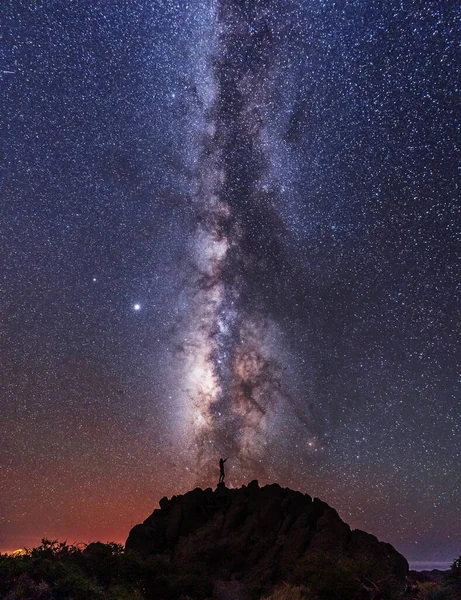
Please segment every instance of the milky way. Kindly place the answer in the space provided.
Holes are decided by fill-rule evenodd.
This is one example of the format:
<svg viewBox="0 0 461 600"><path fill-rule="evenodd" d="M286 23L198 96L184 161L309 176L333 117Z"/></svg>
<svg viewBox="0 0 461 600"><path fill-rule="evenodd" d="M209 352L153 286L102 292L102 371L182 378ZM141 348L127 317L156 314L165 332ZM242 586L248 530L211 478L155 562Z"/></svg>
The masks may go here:
<svg viewBox="0 0 461 600"><path fill-rule="evenodd" d="M217 455L232 455L233 466L245 477L265 472L262 462L271 443L276 413L288 409L293 387L282 372L282 363L288 360L279 331L281 325L274 314L274 303L291 267L282 242L285 225L277 209L278 192L266 183L271 158L265 148L276 92L269 83L279 68L287 28L294 30L291 20L277 25L276 12L270 2L260 3L221 2L214 10L214 25L206 58L211 85L197 96L203 112L202 135L197 139L198 153L192 198L198 222L191 249L193 260L185 266L193 269L190 329L182 345L185 358L186 405L190 410L190 424L197 452L198 468L204 483L212 477ZM305 419L306 437L312 443L312 427Z"/></svg>
<svg viewBox="0 0 461 600"><path fill-rule="evenodd" d="M0 401L0 550L36 544L43 535L74 541L125 539L130 527L148 515L161 497L217 484L219 456L226 456L226 484L235 487L257 477L261 484L275 481L328 501L347 522L391 542L410 559L448 562L460 554L461 424L459 369L457 235L459 230L460 2L292 0L196 0L187 2L134 0L80 2L8 0L1 5L0 80L4 123L0 153L4 305L3 386Z"/></svg>

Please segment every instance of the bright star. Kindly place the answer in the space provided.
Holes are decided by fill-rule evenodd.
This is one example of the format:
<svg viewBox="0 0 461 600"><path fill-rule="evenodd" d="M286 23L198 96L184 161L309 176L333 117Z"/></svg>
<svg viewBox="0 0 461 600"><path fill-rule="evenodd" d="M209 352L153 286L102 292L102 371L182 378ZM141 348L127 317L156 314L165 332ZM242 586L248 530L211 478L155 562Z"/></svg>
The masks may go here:
<svg viewBox="0 0 461 600"><path fill-rule="evenodd" d="M141 309L141 305L139 304L134 304L133 308L134 308L135 311L139 311Z"/></svg>

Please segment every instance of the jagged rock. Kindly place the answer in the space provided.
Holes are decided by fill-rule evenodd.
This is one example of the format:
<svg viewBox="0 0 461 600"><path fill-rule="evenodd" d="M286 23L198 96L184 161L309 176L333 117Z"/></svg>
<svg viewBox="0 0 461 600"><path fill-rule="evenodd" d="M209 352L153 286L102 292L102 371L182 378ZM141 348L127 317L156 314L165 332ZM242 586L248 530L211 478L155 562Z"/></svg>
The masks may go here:
<svg viewBox="0 0 461 600"><path fill-rule="evenodd" d="M141 524L132 528L126 543L127 550L135 550L144 555L167 554L176 565L204 563L220 578L257 581L261 585L281 581L308 557L318 553L337 559L345 558L373 560L394 580L403 584L408 571L408 562L391 545L378 541L376 537L359 530L352 531L333 508L316 498L273 484L260 488L256 480L239 489L228 489L222 483L216 490L196 488L182 496L174 496L169 500L163 497L158 508Z"/></svg>
<svg viewBox="0 0 461 600"><path fill-rule="evenodd" d="M409 569L408 562L403 556L399 554L391 544L380 542L376 537L361 530L352 530L347 550L348 555L352 558L356 558L372 556L379 564L389 565L397 578L402 579L408 575Z"/></svg>

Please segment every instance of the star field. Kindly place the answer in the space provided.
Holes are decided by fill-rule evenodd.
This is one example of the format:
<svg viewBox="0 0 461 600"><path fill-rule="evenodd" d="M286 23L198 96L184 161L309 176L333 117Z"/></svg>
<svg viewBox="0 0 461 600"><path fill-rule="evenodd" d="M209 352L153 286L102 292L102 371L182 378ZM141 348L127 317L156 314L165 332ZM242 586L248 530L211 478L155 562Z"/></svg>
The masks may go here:
<svg viewBox="0 0 461 600"><path fill-rule="evenodd" d="M347 522L394 544L410 561L449 562L460 554L461 418L459 355L459 282L456 245L459 238L461 9L457 2L292 0L230 0L75 2L18 0L2 3L0 50L3 128L0 152L1 238L4 259L0 479L0 551L34 545L45 535L70 541L125 540L129 528L149 514L160 497L216 483L218 456L229 456L227 485L275 481L328 501Z"/></svg>

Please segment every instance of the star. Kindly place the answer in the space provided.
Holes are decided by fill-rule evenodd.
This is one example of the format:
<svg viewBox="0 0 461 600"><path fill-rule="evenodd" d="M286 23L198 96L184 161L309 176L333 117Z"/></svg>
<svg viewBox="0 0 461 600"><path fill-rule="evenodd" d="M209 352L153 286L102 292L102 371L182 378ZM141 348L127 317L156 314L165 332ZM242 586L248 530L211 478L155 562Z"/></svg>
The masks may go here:
<svg viewBox="0 0 461 600"><path fill-rule="evenodd" d="M6 386L0 398L2 463L10 477L0 479L0 505L7 507L0 549L36 544L57 515L70 527L60 531L71 539L124 539L129 526L151 510L151 489L161 497L201 484L210 485L206 470L214 452L232 453L236 485L255 479L278 482L320 497L342 512L354 510L354 524L397 544L409 559L454 558L461 545L457 526L461 452L455 258L459 181L456 127L460 118L455 98L459 85L457 3L281 1L151 2L43 3L43 10L31 11L29 0L8 3L8 23L14 42L1 51L2 119L11 124L7 145L0 149L0 187L7 215L0 236L5 255L4 284L7 305ZM33 541L23 537L23 523L31 520ZM434 525L430 538L422 533L428 522ZM46 497L51 501L37 514L36 507ZM91 44L82 44L90 26ZM181 466L171 467L174 454Z"/></svg>

